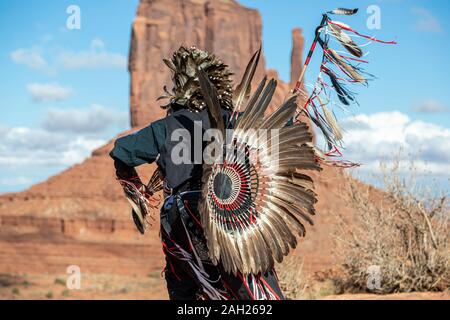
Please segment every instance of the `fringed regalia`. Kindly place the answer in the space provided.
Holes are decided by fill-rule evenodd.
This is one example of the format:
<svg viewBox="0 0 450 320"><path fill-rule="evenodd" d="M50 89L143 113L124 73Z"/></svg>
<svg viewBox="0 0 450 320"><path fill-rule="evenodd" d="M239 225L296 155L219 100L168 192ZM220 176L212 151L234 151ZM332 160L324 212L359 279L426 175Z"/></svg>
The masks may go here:
<svg viewBox="0 0 450 320"><path fill-rule="evenodd" d="M334 159L339 153L343 134L330 107L345 106L356 101L347 85L366 84L372 78L360 66L365 63L362 50L347 33L374 41L382 41L358 33L347 25L330 19L329 15L354 15L357 10L337 9L323 15L322 21L316 30L316 36L298 81L289 96L269 116L266 112L277 86L276 80L263 78L252 94L250 86L260 57L260 48L252 57L239 84L233 90L228 67L215 56L194 47L189 48L181 47L165 64L172 70L173 89L164 88L167 113L166 117L133 134L118 139L110 155L114 158L118 178L132 207L132 215L139 231L144 234L150 214L159 205L157 192L163 190L164 199L160 215L162 244L166 259L165 277L170 299L252 299L261 300L284 299L274 268L297 244L297 239L306 233L305 222L312 225L315 212L314 205L317 201L313 182L308 172L321 170L321 165L355 166L351 162ZM317 43L322 47L323 55L319 75L310 95L303 90L303 77ZM199 132L203 135L214 128L216 148L211 160L198 159L192 137ZM185 130L191 138L184 142L190 147L187 161L174 161L173 155L177 154L180 141L172 137L177 130ZM326 143L326 150L320 149L312 144L312 135L307 125L298 119L302 113L323 133ZM148 184L144 186L133 167L157 161L158 169ZM333 49L330 40L335 40L345 48L348 55ZM200 150L202 155L208 144L202 142ZM307 102L298 107L299 95ZM333 96L337 97L338 103L331 103Z"/></svg>

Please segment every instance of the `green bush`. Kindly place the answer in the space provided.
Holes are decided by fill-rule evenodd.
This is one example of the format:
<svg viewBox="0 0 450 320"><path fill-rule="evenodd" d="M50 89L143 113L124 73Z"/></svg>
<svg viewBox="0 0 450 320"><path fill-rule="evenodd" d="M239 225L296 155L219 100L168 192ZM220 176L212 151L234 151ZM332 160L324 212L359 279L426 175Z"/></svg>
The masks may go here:
<svg viewBox="0 0 450 320"><path fill-rule="evenodd" d="M54 283L59 285L66 286L66 281L64 279L60 278L56 278L54 282Z"/></svg>

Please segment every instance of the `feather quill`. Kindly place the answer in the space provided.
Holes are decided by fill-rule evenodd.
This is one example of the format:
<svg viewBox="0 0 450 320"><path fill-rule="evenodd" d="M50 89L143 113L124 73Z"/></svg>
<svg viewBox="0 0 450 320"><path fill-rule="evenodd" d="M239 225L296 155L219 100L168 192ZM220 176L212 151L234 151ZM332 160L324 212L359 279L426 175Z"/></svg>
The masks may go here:
<svg viewBox="0 0 450 320"><path fill-rule="evenodd" d="M318 94L317 99L318 99L323 111L324 116L334 135L335 139L339 141L343 139L343 136L342 131L335 117L327 107L327 102L326 104Z"/></svg>
<svg viewBox="0 0 450 320"><path fill-rule="evenodd" d="M261 45L259 48L253 55L247 66L240 83L236 87L233 94L233 105L235 112L239 112L241 108L250 95L251 89L251 83L255 73L259 61L261 50Z"/></svg>
<svg viewBox="0 0 450 320"><path fill-rule="evenodd" d="M330 48L327 48L328 55L336 64L342 68L347 75L351 77L354 81L363 83L367 83L367 80L351 65L343 60L343 58L334 50Z"/></svg>
<svg viewBox="0 0 450 320"><path fill-rule="evenodd" d="M338 81L336 77L331 71L327 70L323 71L328 75L333 86L336 91L338 97L341 102L345 105L350 105L350 102L347 100L351 100L353 101L354 99L347 91Z"/></svg>
<svg viewBox="0 0 450 320"><path fill-rule="evenodd" d="M328 12L328 14L341 15L353 15L357 13L358 12L358 8L352 9L342 8L338 8L334 10Z"/></svg>
<svg viewBox="0 0 450 320"><path fill-rule="evenodd" d="M206 74L203 70L199 69L197 72L199 80L200 85L204 99L207 106L208 113L210 120L211 128L215 128L221 131L223 136L225 128L220 104L218 96L217 91L213 84L211 83Z"/></svg>
<svg viewBox="0 0 450 320"><path fill-rule="evenodd" d="M330 23L329 22L328 27L330 31L342 45L348 52L357 57L360 58L362 57L363 53L361 49L358 46L344 30L337 25L335 24Z"/></svg>

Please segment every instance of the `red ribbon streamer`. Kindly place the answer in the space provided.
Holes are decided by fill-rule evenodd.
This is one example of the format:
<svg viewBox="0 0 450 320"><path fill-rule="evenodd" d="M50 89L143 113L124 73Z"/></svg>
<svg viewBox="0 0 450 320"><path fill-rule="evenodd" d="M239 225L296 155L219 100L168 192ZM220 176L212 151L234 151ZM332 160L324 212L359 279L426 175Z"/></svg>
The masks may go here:
<svg viewBox="0 0 450 320"><path fill-rule="evenodd" d="M355 30L346 25L340 23L335 21L329 20L328 23L335 25L345 30L353 33L357 35L376 42L386 44L397 44L397 42L395 41L385 41L374 38L376 37L372 37L365 35L361 34Z"/></svg>

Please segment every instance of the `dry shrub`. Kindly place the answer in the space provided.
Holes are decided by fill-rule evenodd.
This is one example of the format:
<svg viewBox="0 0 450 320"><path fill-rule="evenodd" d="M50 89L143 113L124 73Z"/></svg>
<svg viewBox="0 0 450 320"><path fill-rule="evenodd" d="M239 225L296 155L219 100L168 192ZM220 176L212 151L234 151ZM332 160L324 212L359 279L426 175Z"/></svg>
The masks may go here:
<svg viewBox="0 0 450 320"><path fill-rule="evenodd" d="M283 262L281 264L277 264L276 268L279 279L279 283L282 290L288 300L313 300L320 299L327 296L336 294L336 287L328 271L320 273L318 272L311 276L306 273L303 268L303 258L295 253L284 258Z"/></svg>
<svg viewBox="0 0 450 320"><path fill-rule="evenodd" d="M306 278L303 272L303 263L302 258L294 254L292 254L286 257L285 257L282 263L277 265L276 269L279 280L280 286L287 299L293 300L297 300L304 299L306 290L308 286Z"/></svg>
<svg viewBox="0 0 450 320"><path fill-rule="evenodd" d="M349 188L349 205L357 212L352 221L346 221L342 215L338 214L338 226L335 234L336 244L335 253L344 258L342 275L334 280L341 291L372 291L383 294L387 293L421 291L442 291L448 289L450 281L449 207L446 196L438 196L416 184L416 171L412 165L406 179L399 173L400 161L396 160L389 170L386 165L382 165L385 188L385 193L377 201L369 197L370 188L352 179L348 179ZM381 284L378 288L368 287L368 270L369 266L379 266Z"/></svg>

